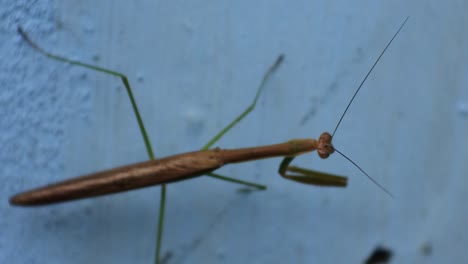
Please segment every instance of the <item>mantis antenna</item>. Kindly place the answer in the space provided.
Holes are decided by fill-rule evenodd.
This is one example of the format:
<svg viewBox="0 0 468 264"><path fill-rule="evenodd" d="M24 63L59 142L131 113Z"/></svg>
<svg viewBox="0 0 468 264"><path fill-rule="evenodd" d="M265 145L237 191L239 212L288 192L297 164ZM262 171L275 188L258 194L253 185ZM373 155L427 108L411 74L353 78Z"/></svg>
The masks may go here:
<svg viewBox="0 0 468 264"><path fill-rule="evenodd" d="M371 73L384 54L393 41L399 33L406 23L409 18L409 16L408 16L401 25L397 31L380 54L379 56L358 87L358 88L352 97L352 98L345 109L343 113L332 134L332 138L333 137L342 121L349 108L356 96Z"/></svg>
<svg viewBox="0 0 468 264"><path fill-rule="evenodd" d="M344 111L332 134L332 140L334 136L344 117L353 101L365 82L388 48L399 33L406 23L409 18L409 16L408 15L397 31L393 36L386 46L382 51L379 56L376 60L373 65L364 78L358 87ZM341 152L339 151L335 148L334 150L342 156L349 161L365 175L375 184L381 189L385 192L392 197L394 197L393 196L390 191L389 191L374 179L349 158Z"/></svg>

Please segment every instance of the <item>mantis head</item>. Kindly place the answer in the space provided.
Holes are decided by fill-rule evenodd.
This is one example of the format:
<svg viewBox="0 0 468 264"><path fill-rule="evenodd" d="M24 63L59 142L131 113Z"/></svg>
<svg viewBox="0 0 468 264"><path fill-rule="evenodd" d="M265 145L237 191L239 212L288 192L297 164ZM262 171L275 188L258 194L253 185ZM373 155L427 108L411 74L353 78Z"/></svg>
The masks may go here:
<svg viewBox="0 0 468 264"><path fill-rule="evenodd" d="M331 134L327 132L325 132L320 135L318 142L317 152L320 157L320 158L324 159L328 158L330 154L334 153L335 150L331 142L332 138Z"/></svg>

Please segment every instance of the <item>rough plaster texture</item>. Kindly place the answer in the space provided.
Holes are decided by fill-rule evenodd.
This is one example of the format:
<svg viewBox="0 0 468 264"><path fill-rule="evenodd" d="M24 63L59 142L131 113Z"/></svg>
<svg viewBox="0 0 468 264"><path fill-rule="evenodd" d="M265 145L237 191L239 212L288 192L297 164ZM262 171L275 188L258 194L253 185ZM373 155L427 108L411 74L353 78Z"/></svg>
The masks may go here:
<svg viewBox="0 0 468 264"><path fill-rule="evenodd" d="M336 155L323 162L314 154L298 159L297 164L349 176L351 185L345 189L327 189L304 186L282 180L276 173L279 159L225 167L221 173L268 184L268 191L249 194L238 192L238 186L208 178L201 178L169 186L164 247L169 263L361 263L378 244L390 248L394 254L393 263L466 263L468 240L467 220L468 210L463 201L467 201L468 113L467 4L463 1L282 1L200 1L196 3L183 1L16 1L0 0L0 185L0 263L151 263L153 258L159 193L158 187L49 207L29 209L12 207L7 203L8 197L16 192L57 180L146 159L146 152L122 84L116 78L49 60L28 47L15 32L19 24L48 50L128 74L158 157L197 149L249 104L264 71L280 52L286 55L286 61L272 79L254 113L217 144L225 148L274 143L297 137L318 137L323 130L332 130L355 88L404 17L411 15L409 23L379 65L356 100L335 138L335 146L346 153L395 194L395 199L389 198L345 160Z"/></svg>

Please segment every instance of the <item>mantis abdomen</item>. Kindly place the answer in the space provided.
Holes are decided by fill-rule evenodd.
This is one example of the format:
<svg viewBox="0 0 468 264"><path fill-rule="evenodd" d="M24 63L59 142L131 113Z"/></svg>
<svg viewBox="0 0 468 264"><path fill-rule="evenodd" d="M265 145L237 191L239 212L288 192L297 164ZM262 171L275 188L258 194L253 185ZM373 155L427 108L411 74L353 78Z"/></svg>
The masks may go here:
<svg viewBox="0 0 468 264"><path fill-rule="evenodd" d="M215 150L210 150L192 153L185 153L156 160L152 160L99 172L71 179L28 191L14 196L10 199L10 203L17 205L31 206L36 205L43 205L97 196L119 192L186 179L204 174L220 167L222 164L214 154Z"/></svg>

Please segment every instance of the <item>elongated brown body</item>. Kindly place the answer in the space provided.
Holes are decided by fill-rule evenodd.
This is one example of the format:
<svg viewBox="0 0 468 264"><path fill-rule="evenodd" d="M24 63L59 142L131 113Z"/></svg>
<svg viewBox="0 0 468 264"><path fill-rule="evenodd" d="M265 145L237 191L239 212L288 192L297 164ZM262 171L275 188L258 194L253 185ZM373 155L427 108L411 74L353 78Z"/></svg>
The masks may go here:
<svg viewBox="0 0 468 264"><path fill-rule="evenodd" d="M14 195L10 200L10 204L28 206L43 205L97 196L119 192L155 185L183 180L205 174L219 168L225 164L279 156L297 155L317 149L317 142L313 139L297 139L280 144L250 148L232 149L215 149L185 153L156 160L147 161L86 175Z"/></svg>
<svg viewBox="0 0 468 264"><path fill-rule="evenodd" d="M156 160L152 160L95 173L50 185L19 194L11 198L10 202L17 205L40 205L102 195L134 189L152 185L181 180L200 175L220 167L224 164L214 155L215 151L211 150L207 151L194 153L185 153Z"/></svg>

